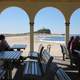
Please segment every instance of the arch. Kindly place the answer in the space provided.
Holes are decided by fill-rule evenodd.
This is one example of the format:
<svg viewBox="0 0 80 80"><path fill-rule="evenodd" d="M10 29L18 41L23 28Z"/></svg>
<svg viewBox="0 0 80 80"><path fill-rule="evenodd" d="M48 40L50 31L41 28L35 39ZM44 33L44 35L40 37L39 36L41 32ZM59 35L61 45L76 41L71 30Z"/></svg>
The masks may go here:
<svg viewBox="0 0 80 80"><path fill-rule="evenodd" d="M2 9L2 11L0 11L0 13L1 13L10 8L15 8L19 9L25 13L25 14L29 15L28 11L27 11L23 8L19 6L7 6L7 7ZM28 17L29 17L29 16L28 15Z"/></svg>
<svg viewBox="0 0 80 80"><path fill-rule="evenodd" d="M25 32L27 31L27 28L26 27L28 25L28 26L31 26L29 25L29 17L28 14L24 11L24 9L20 8L21 7L11 6L4 9L4 10L1 12L0 17L3 17L4 16L8 18L8 16L11 16L11 17L9 17L10 19L12 20L12 23L14 23L15 22L15 20L13 20L13 19L15 19L14 17L12 17L12 16L16 16L17 13L17 18L16 19L19 18L20 18L19 21L21 22L22 21L22 24L25 23L24 27L22 28L22 31L24 29ZM4 24L5 22L8 22L8 24L6 26L10 25L10 23L8 22L8 20L7 21L4 21ZM15 24L17 24L19 26L19 22L17 21ZM28 30L29 33L30 29ZM12 13L14 11L14 14ZM11 17L13 18L11 19ZM24 19L22 20L22 19ZM12 12L11 11L12 11ZM6 19L5 20L6 20ZM27 20L27 21L26 20ZM24 21L24 22L23 21ZM17 23L18 22L18 23ZM20 25L21 26L21 25ZM25 28L25 29L24 29Z"/></svg>
<svg viewBox="0 0 80 80"><path fill-rule="evenodd" d="M53 12L53 14L50 12L50 15L49 14L48 15L47 14L45 18L49 15L50 18L52 18L52 17L50 17L50 15L54 15L54 12L60 13L55 15L59 15L59 14L62 14L60 15L63 18L63 21L64 21L63 23L65 27L65 24L64 23L65 23L65 18L63 14L60 10L54 7L45 7L40 9L35 15L34 22L37 23L35 21L36 20L36 16L39 16L41 12L42 13L43 11L44 13L46 12L49 13L48 10L51 10ZM55 22L51 21L51 24L55 23ZM55 25L49 25L55 27ZM58 18L57 20L59 20ZM53 12L54 11L54 12ZM39 14L39 15L38 15ZM45 15L44 15L45 16ZM59 21L60 22L60 21ZM35 24L34 25L35 25ZM43 26L44 27L44 26ZM35 27L34 27L35 28ZM59 28L58 28L59 29ZM52 29L51 30L52 30Z"/></svg>
<svg viewBox="0 0 80 80"><path fill-rule="evenodd" d="M46 7L41 7L37 10L39 11L36 11L35 15L41 11L42 10L46 8L50 8L55 9L61 13L64 17L65 20L65 17L62 11L60 11L62 10L57 7L49 6L44 6ZM34 17L34 19L35 19L35 18Z"/></svg>
<svg viewBox="0 0 80 80"><path fill-rule="evenodd" d="M79 23L80 19L79 21L80 17L80 8L75 9L77 10L73 10L75 11L71 14L70 19L70 34L79 34L80 33L79 29L80 25L79 26L80 21ZM74 20L75 19L77 20ZM74 21L75 21L75 22L74 23ZM77 24L74 24L75 23ZM73 29L73 27L74 27L74 28Z"/></svg>

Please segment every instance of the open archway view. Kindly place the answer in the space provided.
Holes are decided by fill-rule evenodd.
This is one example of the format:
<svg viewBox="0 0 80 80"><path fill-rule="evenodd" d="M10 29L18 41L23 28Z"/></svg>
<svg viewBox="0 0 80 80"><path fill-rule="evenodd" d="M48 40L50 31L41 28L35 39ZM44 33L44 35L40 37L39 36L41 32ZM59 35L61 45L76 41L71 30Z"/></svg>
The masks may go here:
<svg viewBox="0 0 80 80"><path fill-rule="evenodd" d="M29 49L30 47L30 42L29 33L30 31L29 18L28 14L21 8L17 7L9 7L5 9L1 12L0 17L0 34L5 34L7 42L10 44L11 47L13 44L27 44L28 50L31 50Z"/></svg>
<svg viewBox="0 0 80 80"><path fill-rule="evenodd" d="M37 47L36 46L37 43L38 47L41 43L42 44L46 47L47 45L51 45L51 54L54 56L62 56L60 49L60 44L64 44L65 40L64 38L65 36L65 20L64 16L59 9L52 7L47 7L40 9L38 12L35 16L34 23L35 23L34 26L35 36L34 47L35 47L37 48L33 48L35 49L39 48Z"/></svg>
<svg viewBox="0 0 80 80"><path fill-rule="evenodd" d="M76 35L80 35L80 8L76 10L72 13L70 20L70 34L76 36Z"/></svg>

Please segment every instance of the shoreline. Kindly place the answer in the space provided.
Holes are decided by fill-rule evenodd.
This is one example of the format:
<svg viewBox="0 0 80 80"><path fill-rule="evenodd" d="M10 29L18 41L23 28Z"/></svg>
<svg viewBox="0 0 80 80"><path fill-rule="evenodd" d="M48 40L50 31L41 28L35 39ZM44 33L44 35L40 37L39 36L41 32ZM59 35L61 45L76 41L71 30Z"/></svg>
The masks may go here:
<svg viewBox="0 0 80 80"><path fill-rule="evenodd" d="M34 35L34 51L38 51L39 45L42 44L43 44L44 47L47 48L47 45L51 45L51 51L50 52L52 53L49 53L53 56L62 56L61 49L60 48L60 44L64 44L63 43L59 43L58 41L58 43L54 42L48 42L40 41L37 37L40 35ZM30 51L30 36L28 35L24 35L26 36L16 36L6 37L7 42L11 45L16 44L26 44L27 46L25 50L24 50L22 55L24 56L28 56L27 55Z"/></svg>
<svg viewBox="0 0 80 80"><path fill-rule="evenodd" d="M64 44L65 44L65 41L52 41L40 40L42 42L53 43Z"/></svg>

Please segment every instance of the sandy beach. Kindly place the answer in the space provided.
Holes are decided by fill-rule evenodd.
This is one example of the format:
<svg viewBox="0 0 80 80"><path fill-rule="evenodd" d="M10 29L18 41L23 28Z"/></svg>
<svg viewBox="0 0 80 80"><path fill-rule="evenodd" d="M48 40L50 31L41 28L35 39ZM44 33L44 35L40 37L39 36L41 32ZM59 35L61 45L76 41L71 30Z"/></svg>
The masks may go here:
<svg viewBox="0 0 80 80"><path fill-rule="evenodd" d="M43 44L45 47L46 49L47 45L51 45L51 49L50 54L53 56L62 56L60 45L61 43L49 42L40 41L38 38L38 36L42 36L40 35L34 35L34 51L38 51L38 48L40 44ZM22 36L24 35L20 36L14 36L6 37L6 39L9 44L9 45L18 44L26 44L27 46L25 50L24 50L22 55L25 56L29 53L30 49L30 37L28 33L27 35ZM62 43L62 44L63 44L64 43Z"/></svg>

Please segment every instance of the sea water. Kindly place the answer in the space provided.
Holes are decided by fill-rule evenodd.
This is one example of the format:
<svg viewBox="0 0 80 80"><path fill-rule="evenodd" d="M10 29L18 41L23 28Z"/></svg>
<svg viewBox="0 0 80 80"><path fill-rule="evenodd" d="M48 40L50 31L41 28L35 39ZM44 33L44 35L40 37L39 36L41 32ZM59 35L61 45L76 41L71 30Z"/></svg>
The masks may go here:
<svg viewBox="0 0 80 80"><path fill-rule="evenodd" d="M53 35L43 36L44 35L40 36L37 38L41 41L48 42L53 42L60 43L64 43L65 41L65 36L63 35Z"/></svg>

